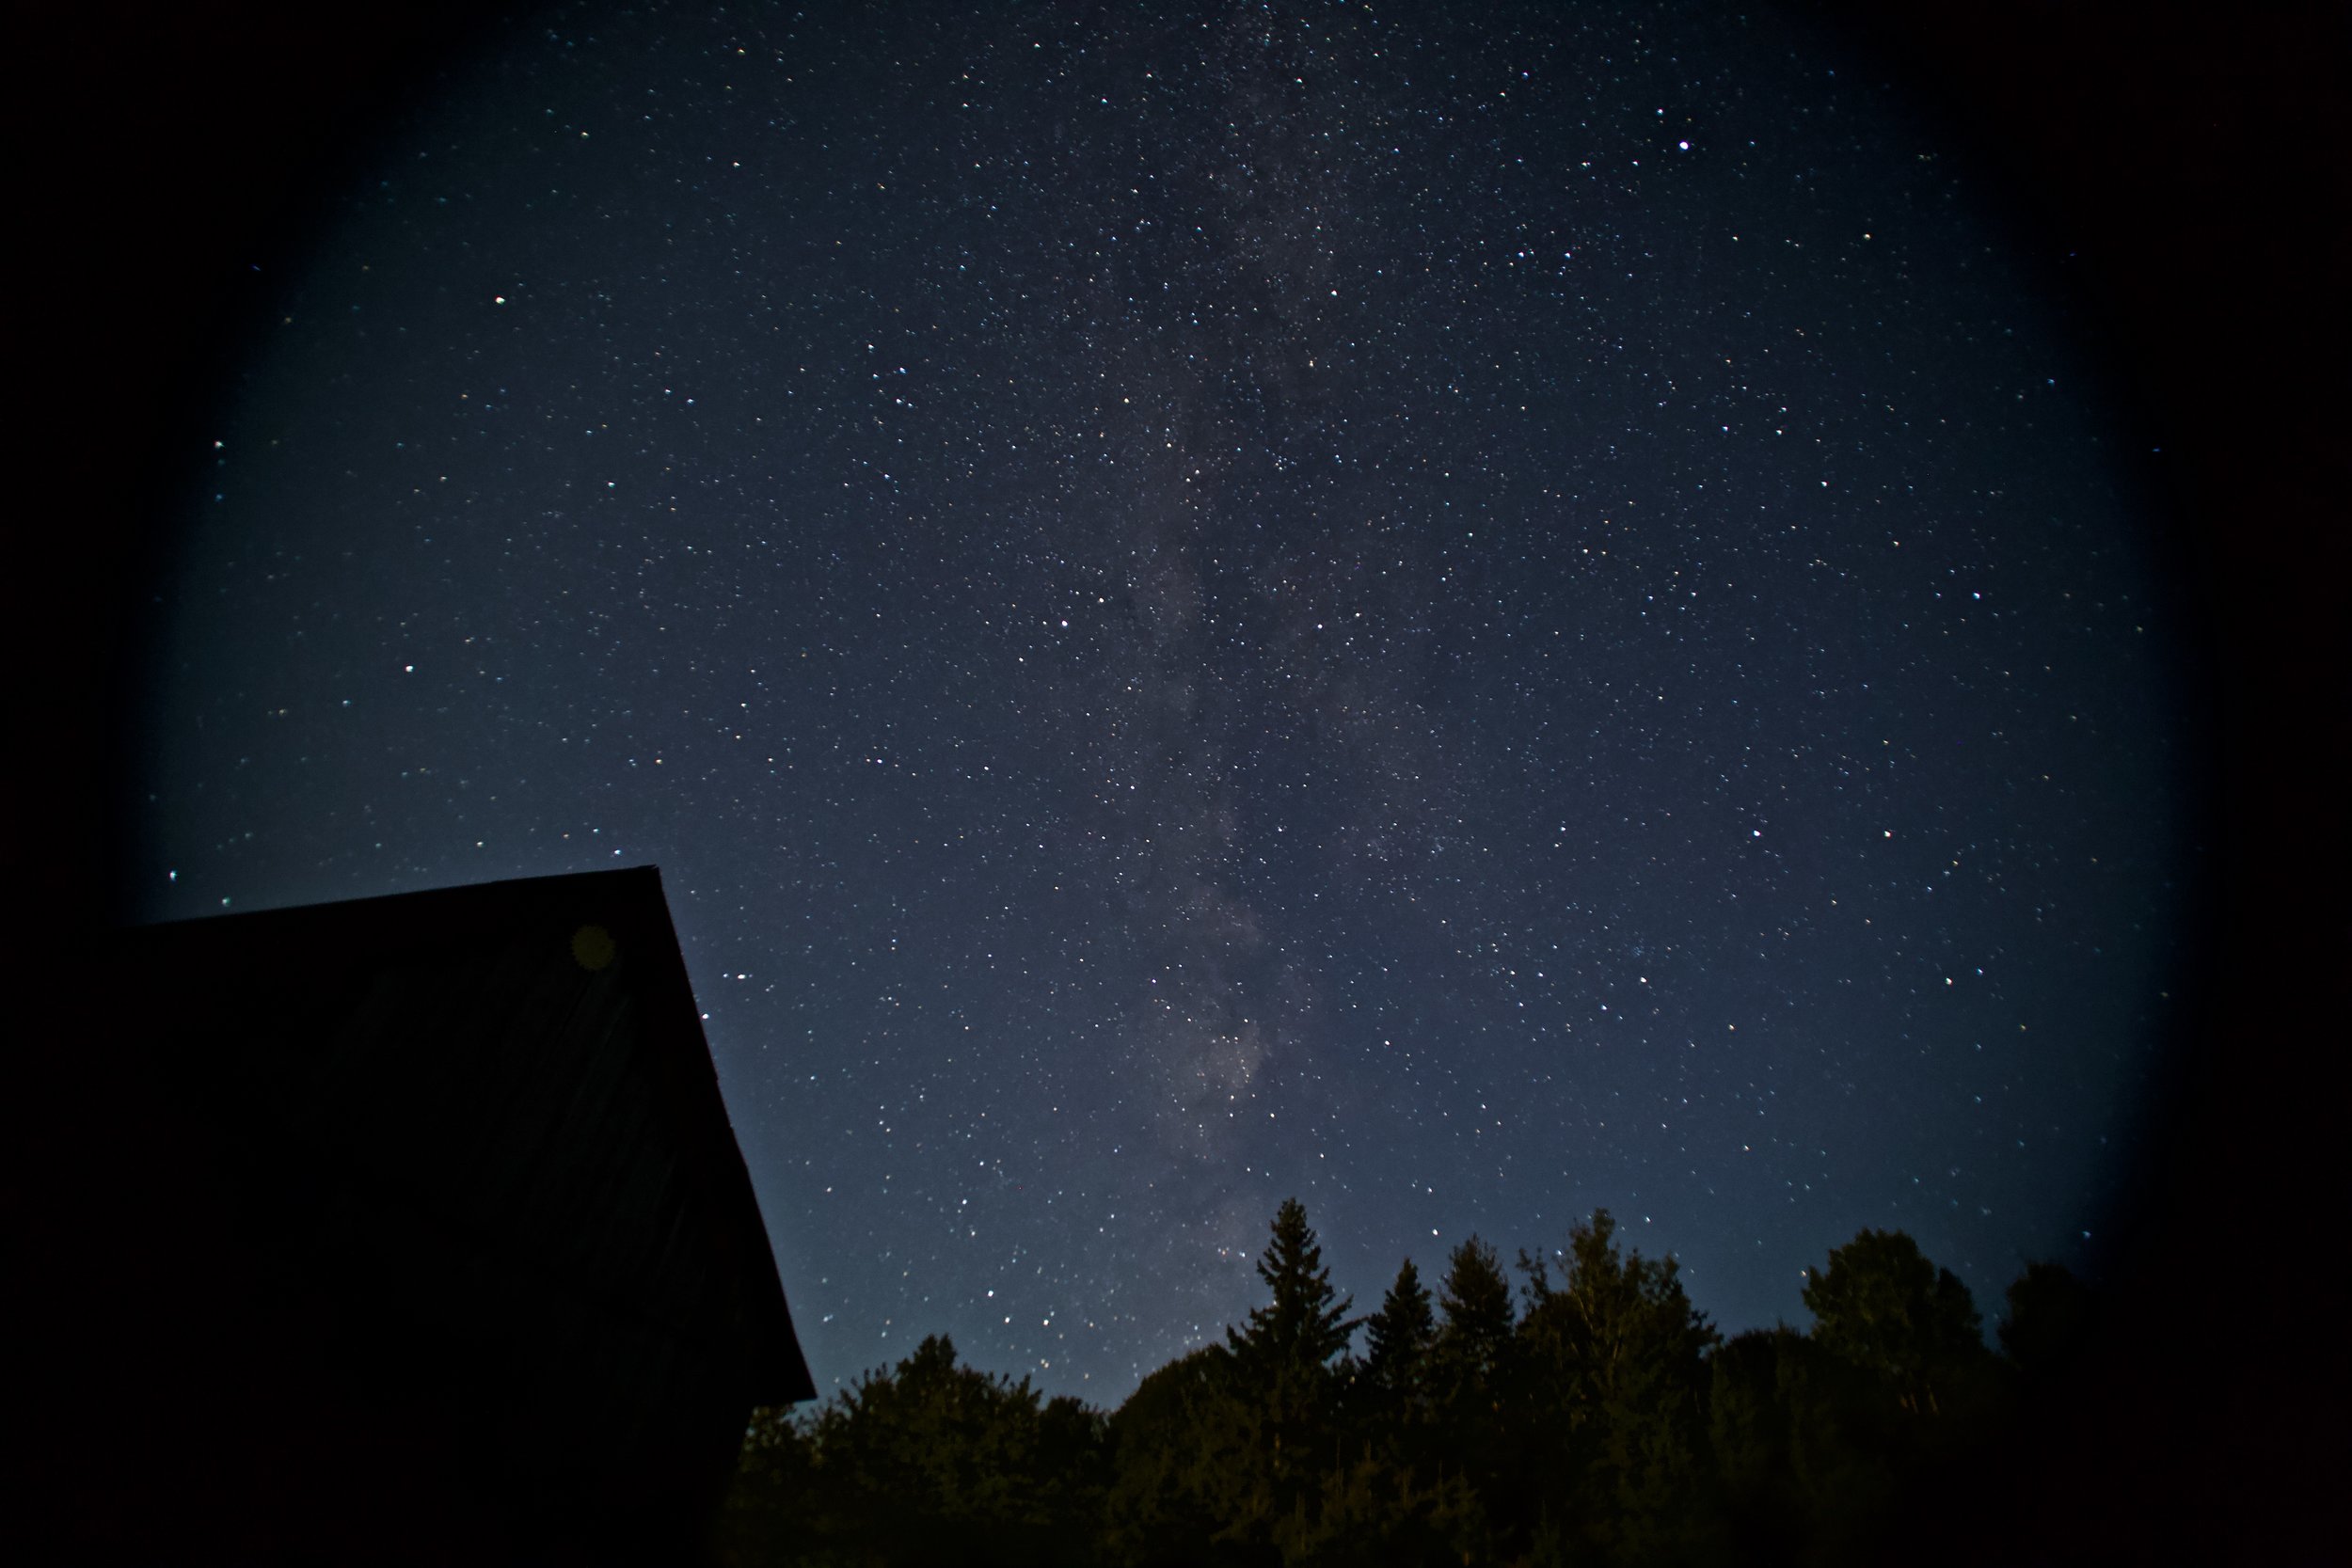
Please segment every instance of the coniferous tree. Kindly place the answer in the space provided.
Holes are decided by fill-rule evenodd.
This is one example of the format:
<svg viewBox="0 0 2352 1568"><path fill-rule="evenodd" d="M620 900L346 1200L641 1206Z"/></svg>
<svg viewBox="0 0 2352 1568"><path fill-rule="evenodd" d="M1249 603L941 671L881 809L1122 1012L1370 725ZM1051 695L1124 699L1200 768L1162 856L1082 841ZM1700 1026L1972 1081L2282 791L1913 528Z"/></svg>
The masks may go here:
<svg viewBox="0 0 2352 1568"><path fill-rule="evenodd" d="M1473 1234L1453 1250L1438 1299L1445 1323L1438 1339L1459 1371L1473 1372L1484 1380L1501 1368L1515 1325L1511 1290L1494 1248Z"/></svg>
<svg viewBox="0 0 2352 1568"><path fill-rule="evenodd" d="M1273 1296L1266 1306L1250 1309L1246 1329L1227 1331L1231 1349L1245 1364L1323 1369L1348 1345L1356 1322L1347 1316L1353 1299L1340 1297L1323 1262L1319 1243L1298 1200L1285 1198L1271 1225L1271 1241L1255 1267Z"/></svg>
<svg viewBox="0 0 2352 1568"><path fill-rule="evenodd" d="M1373 1535L1420 1538L1424 1548L1439 1537L1452 1542L1475 1508L1456 1465L1446 1479L1434 1421L1433 1349L1438 1332L1431 1296L1410 1259L1406 1259L1374 1316L1367 1319L1367 1356L1356 1366L1347 1410L1343 1472L1327 1478L1321 1547L1311 1556L1379 1560L1368 1545ZM1440 1515L1449 1523L1435 1537L1427 1534Z"/></svg>
<svg viewBox="0 0 2352 1568"><path fill-rule="evenodd" d="M1334 1289L1303 1206L1292 1197L1281 1204L1256 1270L1272 1295L1266 1306L1251 1309L1244 1328L1227 1330L1236 1411L1241 1419L1240 1484L1232 1494L1232 1512L1215 1539L1248 1550L1274 1548L1278 1537L1309 1528L1322 1472L1339 1462L1337 1420L1338 1372L1332 1362L1347 1348L1358 1322L1347 1315L1352 1303Z"/></svg>
<svg viewBox="0 0 2352 1568"><path fill-rule="evenodd" d="M1441 1320L1429 1357L1432 1444L1443 1473L1458 1474L1478 1496L1481 1514L1497 1534L1475 1545L1474 1555L1484 1557L1507 1548L1515 1518L1512 1479L1518 1470L1507 1421L1505 1395L1516 1323L1510 1287L1494 1248L1473 1234L1452 1250L1438 1298Z"/></svg>
<svg viewBox="0 0 2352 1568"><path fill-rule="evenodd" d="M1411 1259L1406 1258L1382 1301L1379 1310L1366 1321L1367 1337L1366 1377L1374 1386L1391 1397L1391 1405L1405 1403L1419 1396L1425 1381L1425 1365L1437 1333L1431 1297Z"/></svg>
<svg viewBox="0 0 2352 1568"><path fill-rule="evenodd" d="M1369 1331L1366 1357L1342 1363L1341 1436L1331 1464L1321 1465L1314 1497L1300 1500L1270 1534L1287 1568L1375 1568L1379 1565L1456 1564L1489 1560L1491 1538L1482 1502L1434 1421L1435 1350L1439 1335L1431 1295L1412 1260L1406 1259L1375 1314L1363 1321Z"/></svg>

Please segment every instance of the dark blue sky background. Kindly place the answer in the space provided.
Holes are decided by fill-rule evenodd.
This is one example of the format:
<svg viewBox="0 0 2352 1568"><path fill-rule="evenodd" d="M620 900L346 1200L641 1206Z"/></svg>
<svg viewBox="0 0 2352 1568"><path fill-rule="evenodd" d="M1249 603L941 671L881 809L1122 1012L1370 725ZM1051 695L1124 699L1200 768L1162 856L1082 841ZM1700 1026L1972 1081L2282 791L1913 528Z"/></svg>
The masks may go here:
<svg viewBox="0 0 2352 1568"><path fill-rule="evenodd" d="M2130 444L2036 249L1928 122L1818 33L1708 9L1279 7L1084 11L560 11L490 40L477 68L405 116L270 295L272 326L190 443L219 445L179 547L146 730L143 914L164 918L648 861L662 866L724 1089L820 1387L948 1330L970 1360L1105 1402L1257 1299L1249 1265L1280 1197L1303 1197L1341 1281L1369 1306L1407 1252L1429 1269L1464 1235L1548 1248L1596 1204L1684 1263L1694 1300L1728 1329L1800 1316L1798 1270L1867 1224L1907 1227L1992 1309L2026 1257L2084 1258L2106 1212L2176 975L2185 836L2175 626L2153 604L2141 535L2165 457Z"/></svg>

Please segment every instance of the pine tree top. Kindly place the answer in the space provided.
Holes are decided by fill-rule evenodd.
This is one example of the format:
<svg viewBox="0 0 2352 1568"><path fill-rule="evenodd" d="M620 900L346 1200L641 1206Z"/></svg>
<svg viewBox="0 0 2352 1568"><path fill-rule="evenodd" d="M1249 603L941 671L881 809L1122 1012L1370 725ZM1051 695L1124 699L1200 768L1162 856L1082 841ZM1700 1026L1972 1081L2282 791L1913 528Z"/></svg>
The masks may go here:
<svg viewBox="0 0 2352 1568"><path fill-rule="evenodd" d="M1302 1205L1295 1197L1284 1200L1271 1227L1271 1240L1257 1264L1257 1272L1272 1292L1272 1302L1249 1312L1247 1330L1228 1332L1235 1354L1271 1356L1279 1361L1321 1368L1346 1347L1357 1323L1347 1317L1353 1297L1340 1297L1322 1260L1320 1245Z"/></svg>
<svg viewBox="0 0 2352 1568"><path fill-rule="evenodd" d="M1395 1280L1384 1295L1379 1310L1367 1321L1368 1362L1376 1370L1411 1362L1424 1353L1436 1336L1431 1292L1421 1282L1416 1267L1409 1259L1403 1261Z"/></svg>

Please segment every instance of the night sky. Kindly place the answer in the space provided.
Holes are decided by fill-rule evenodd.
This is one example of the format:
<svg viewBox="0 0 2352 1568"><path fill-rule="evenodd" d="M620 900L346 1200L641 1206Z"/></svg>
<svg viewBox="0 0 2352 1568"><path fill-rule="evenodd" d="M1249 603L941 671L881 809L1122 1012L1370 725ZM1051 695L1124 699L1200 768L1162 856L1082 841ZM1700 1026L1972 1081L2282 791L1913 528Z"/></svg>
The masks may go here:
<svg viewBox="0 0 2352 1568"><path fill-rule="evenodd" d="M405 109L296 258L265 257L269 315L225 389L169 434L212 465L180 507L137 769L139 916L156 920L644 863L660 865L728 1104L820 1388L948 1331L969 1361L1105 1403L1260 1299L1251 1265L1281 1197L1303 1198L1340 1283L1367 1309L1407 1253L1431 1271L1462 1237L1550 1249L1596 1205L1683 1263L1693 1301L1727 1331L1802 1316L1799 1270L1867 1224L1908 1228L1988 1311L2028 1257L2093 1266L2178 987L2188 838L2178 646L2144 538L2168 455L2135 438L2040 252L1932 123L1820 32L1721 8L1281 5L1201 8L568 11L494 34L468 70Z"/></svg>

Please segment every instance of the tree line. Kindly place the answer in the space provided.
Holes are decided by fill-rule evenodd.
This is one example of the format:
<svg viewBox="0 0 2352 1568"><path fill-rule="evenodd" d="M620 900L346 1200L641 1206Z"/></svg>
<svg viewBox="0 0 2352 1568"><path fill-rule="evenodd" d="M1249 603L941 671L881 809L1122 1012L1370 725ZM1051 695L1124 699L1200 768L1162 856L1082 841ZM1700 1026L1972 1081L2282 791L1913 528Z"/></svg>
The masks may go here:
<svg viewBox="0 0 2352 1568"><path fill-rule="evenodd" d="M1607 1210L1574 1228L1558 1259L1519 1252L1513 1271L1476 1236L1453 1248L1434 1292L1407 1259L1373 1313L1359 1318L1332 1283L1303 1206L1282 1204L1257 1270L1271 1297L1224 1338L1157 1369L1112 1413L961 1365L949 1339L935 1336L810 1413L755 1412L721 1527L721 1555L733 1563L878 1564L971 1563L1170 1565L1826 1563L1876 1559L1904 1501L1980 1449L2061 1373L2090 1328L2092 1297L2062 1265L2036 1262L2010 1286L1994 1353L1967 1288L1899 1230L1865 1229L1806 1275L1810 1330L1780 1326L1724 1338L1688 1301L1674 1259L1623 1250Z"/></svg>

